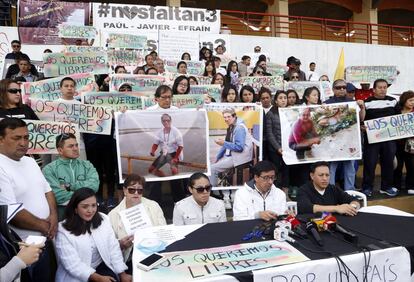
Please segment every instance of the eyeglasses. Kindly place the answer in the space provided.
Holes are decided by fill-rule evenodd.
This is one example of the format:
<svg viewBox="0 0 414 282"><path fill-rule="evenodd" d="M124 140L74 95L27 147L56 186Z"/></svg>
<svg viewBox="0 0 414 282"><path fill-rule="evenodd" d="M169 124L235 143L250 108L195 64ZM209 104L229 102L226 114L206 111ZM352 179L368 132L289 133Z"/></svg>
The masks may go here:
<svg viewBox="0 0 414 282"><path fill-rule="evenodd" d="M191 187L197 191L197 193L203 193L204 191L206 192L210 192L212 188L212 185L206 185L208 186L200 187Z"/></svg>
<svg viewBox="0 0 414 282"><path fill-rule="evenodd" d="M258 52L262 51L260 50L262 49L256 49L253 51Z"/></svg>
<svg viewBox="0 0 414 282"><path fill-rule="evenodd" d="M143 188L139 189L129 188L127 188L128 193L130 194L134 194L139 193L137 194L142 195L144 190Z"/></svg>
<svg viewBox="0 0 414 282"><path fill-rule="evenodd" d="M275 176L258 176L261 178L266 181L270 181L269 180L273 182L276 178Z"/></svg>
<svg viewBox="0 0 414 282"><path fill-rule="evenodd" d="M172 122L170 121L172 120L168 119L169 120L165 119L161 121L164 122Z"/></svg>
<svg viewBox="0 0 414 282"><path fill-rule="evenodd" d="M172 96L160 96L160 99L165 100L171 100L172 98Z"/></svg>
<svg viewBox="0 0 414 282"><path fill-rule="evenodd" d="M13 48L19 48L21 46L19 45L12 45Z"/></svg>
<svg viewBox="0 0 414 282"><path fill-rule="evenodd" d="M299 79L299 76L292 76L291 79Z"/></svg>
<svg viewBox="0 0 414 282"><path fill-rule="evenodd" d="M188 87L188 84L183 83L179 83L178 85L184 87Z"/></svg>
<svg viewBox="0 0 414 282"><path fill-rule="evenodd" d="M7 91L12 94L15 94L20 93L23 91L21 89L13 88L9 89Z"/></svg>
<svg viewBox="0 0 414 282"><path fill-rule="evenodd" d="M70 135L67 133L63 133L57 137L57 144L60 144L61 142L66 140L70 138Z"/></svg>
<svg viewBox="0 0 414 282"><path fill-rule="evenodd" d="M263 74L263 72L261 71L257 71L256 74Z"/></svg>
<svg viewBox="0 0 414 282"><path fill-rule="evenodd" d="M334 89L339 90L345 90L346 88L346 86L335 86Z"/></svg>

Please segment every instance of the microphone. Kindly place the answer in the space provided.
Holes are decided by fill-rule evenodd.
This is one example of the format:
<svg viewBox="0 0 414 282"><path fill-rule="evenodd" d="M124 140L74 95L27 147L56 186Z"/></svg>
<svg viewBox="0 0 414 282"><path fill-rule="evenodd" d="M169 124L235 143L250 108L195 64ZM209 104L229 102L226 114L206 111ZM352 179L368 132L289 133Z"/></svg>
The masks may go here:
<svg viewBox="0 0 414 282"><path fill-rule="evenodd" d="M291 225L291 227L293 234L301 238L307 238L306 232L303 230L299 221L300 220L297 220L295 216L289 215L290 216L286 217L286 221L288 221Z"/></svg>
<svg viewBox="0 0 414 282"><path fill-rule="evenodd" d="M349 242L352 243L357 243L358 241L358 236L355 234L347 230L338 224L337 221L336 217L332 215L328 215L330 216L325 217L324 222L324 226L325 230L332 230L340 233L344 235L344 239Z"/></svg>
<svg viewBox="0 0 414 282"><path fill-rule="evenodd" d="M306 223L306 229L308 233L312 235L312 236L318 244L318 245L323 246L323 242L319 235L317 230L316 227L317 227L315 223L311 221L310 221Z"/></svg>
<svg viewBox="0 0 414 282"><path fill-rule="evenodd" d="M288 235L289 233L287 228L279 226L276 226L275 230L274 231L274 239L280 242L289 241L287 242L293 243L296 241Z"/></svg>

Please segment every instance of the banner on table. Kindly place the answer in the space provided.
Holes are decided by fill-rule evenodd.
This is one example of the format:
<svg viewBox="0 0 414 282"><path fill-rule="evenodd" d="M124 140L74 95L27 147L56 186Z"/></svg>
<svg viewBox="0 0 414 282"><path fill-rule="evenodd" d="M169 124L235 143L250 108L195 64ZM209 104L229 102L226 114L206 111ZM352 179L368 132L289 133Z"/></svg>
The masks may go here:
<svg viewBox="0 0 414 282"><path fill-rule="evenodd" d="M119 48L140 49L145 49L147 46L147 38L146 36L138 35L126 34L114 33L110 33L109 36L108 43L108 47L111 48Z"/></svg>
<svg viewBox="0 0 414 282"><path fill-rule="evenodd" d="M346 160L361 159L362 155L360 131L359 126L359 108L355 102L324 105L283 108L279 108L279 112L281 128L283 159L288 165L321 161L341 161Z"/></svg>
<svg viewBox="0 0 414 282"><path fill-rule="evenodd" d="M162 254L166 256L167 260L156 267L149 271L141 271L137 268L134 269L134 281L138 281L155 282L167 280L184 282L204 278L210 278L215 276L277 266L292 264L309 260L308 258L292 246L285 242L271 241L240 244L214 248L175 252ZM132 263L136 266L136 260ZM135 255L134 259L137 259Z"/></svg>
<svg viewBox="0 0 414 282"><path fill-rule="evenodd" d="M32 99L31 103L31 107L36 114L41 120L54 121L64 121L73 123L79 125L79 131L83 133L92 133L106 135L110 134L112 118L112 109L108 107L82 104L78 102L69 102L49 101L38 99Z"/></svg>
<svg viewBox="0 0 414 282"><path fill-rule="evenodd" d="M132 88L132 90L149 95L154 95L155 91L160 85L164 84L165 79L163 76L151 75L142 75L120 74L110 74L110 91L117 91L122 84L129 84Z"/></svg>
<svg viewBox="0 0 414 282"><path fill-rule="evenodd" d="M58 36L61 38L67 38L86 39L91 39L95 38L97 34L97 30L93 26L89 26L69 25L63 24L59 26L59 31Z"/></svg>
<svg viewBox="0 0 414 282"><path fill-rule="evenodd" d="M398 74L397 67L395 66L350 66L345 69L345 78L347 82L353 83L368 82L372 84L376 79L385 79L389 84L393 84Z"/></svg>
<svg viewBox="0 0 414 282"><path fill-rule="evenodd" d="M222 92L220 85L191 85L190 88L189 94L201 94L209 97L215 99L215 102L220 102L221 100L221 90Z"/></svg>
<svg viewBox="0 0 414 282"><path fill-rule="evenodd" d="M187 74L190 75L195 75L199 76L203 75L204 71L205 63L201 61L185 61L187 65ZM164 66L166 71L172 73L176 73L178 72L177 67L178 63L183 60L172 59L170 60L164 60Z"/></svg>
<svg viewBox="0 0 414 282"><path fill-rule="evenodd" d="M70 25L87 25L89 20L89 3L83 2L46 1L30 0L19 0L19 14L18 23L20 39L23 44L59 45L62 44L62 39L58 37L59 31L59 26L63 24Z"/></svg>
<svg viewBox="0 0 414 282"><path fill-rule="evenodd" d="M79 129L77 124L64 122L56 122L40 120L25 120L29 133L29 147L28 154L57 154L58 152L56 146L56 139L59 135L72 133L76 136L77 140L81 140L80 139Z"/></svg>
<svg viewBox="0 0 414 282"><path fill-rule="evenodd" d="M222 167L222 161L225 161L225 155L230 155L233 160L233 165L227 168L226 172L239 166L242 171L258 161L262 160L263 126L263 118L262 107L253 103L213 103L211 104L204 104L204 107L207 111L209 122L209 147L211 170L212 174L219 172L215 167ZM224 176L216 181L212 179L212 185L217 189L236 189L249 180L249 174L241 173L242 179L233 179L236 177L230 177L231 180ZM235 144L236 140L244 145L242 152L229 152L223 143L227 135L233 138L230 142ZM225 121L225 116L233 116L229 113L223 111L234 111L237 117L232 123L236 127L231 127ZM245 136L243 137L233 134L236 131ZM241 142L239 138L245 138ZM258 156L256 152L260 152Z"/></svg>
<svg viewBox="0 0 414 282"><path fill-rule="evenodd" d="M97 29L108 30L116 32L121 29L125 31L133 31L139 34L156 33L160 31L175 32L196 32L219 33L221 24L220 21L220 10L201 9L184 7L151 6L143 5L132 5L105 3L93 3L93 24Z"/></svg>
<svg viewBox="0 0 414 282"><path fill-rule="evenodd" d="M256 94L258 93L261 87L265 87L269 89L270 89L271 93L275 93L278 90L283 90L283 77L281 76L248 76L244 77L240 77L238 81L238 84L239 90L245 85L250 85L254 89Z"/></svg>
<svg viewBox="0 0 414 282"><path fill-rule="evenodd" d="M333 258L320 260L312 260L299 264L290 264L275 268L269 268L253 271L253 282L273 282L328 281L400 281L411 281L410 258L410 254L405 247L396 247L373 251L368 254L361 252L349 255L341 256L344 265L346 265L346 269L338 269L338 264L337 259ZM369 255L369 262L364 268L364 261Z"/></svg>
<svg viewBox="0 0 414 282"><path fill-rule="evenodd" d="M45 77L49 77L64 76L73 74L78 73L83 73L104 74L108 73L107 60L107 52L90 52L88 53L46 53L43 55L44 69L44 73Z"/></svg>
<svg viewBox="0 0 414 282"><path fill-rule="evenodd" d="M60 84L61 81L65 76L60 77L52 78L34 82L23 82L23 90L24 100L35 98L47 100L55 100L61 97ZM89 73L81 73L79 74L73 74L68 76L75 80L76 84L75 96L79 96L83 92L87 92L97 90L97 86L95 82L95 78L93 74Z"/></svg>
<svg viewBox="0 0 414 282"><path fill-rule="evenodd" d="M364 121L366 129L369 144L375 143L406 138L410 137L414 137L414 113L410 112L410 113L401 114L397 115L384 117L376 119L368 120Z"/></svg>
<svg viewBox="0 0 414 282"><path fill-rule="evenodd" d="M203 106L204 102L204 95L196 94L185 94L181 95L175 94L173 97L172 101L172 105L179 108L199 108ZM146 109L156 104L158 102L156 102L154 97L144 97L143 100L143 109Z"/></svg>
<svg viewBox="0 0 414 282"><path fill-rule="evenodd" d="M190 54L192 58L198 58L199 54L199 36L192 33L185 32L181 32L159 31L159 53L160 57L173 60L176 59L180 59L183 53L186 52Z"/></svg>
<svg viewBox="0 0 414 282"><path fill-rule="evenodd" d="M176 179L187 178L195 172L209 173L208 158L208 123L206 113L203 109L198 110L192 109L181 109L177 110L165 110L127 111L123 113L116 112L116 128L119 172L121 183L126 175L133 173L144 176L147 181L160 181ZM183 148L179 156L175 155L180 146ZM160 119L169 119L171 123L163 123Z"/></svg>
<svg viewBox="0 0 414 282"><path fill-rule="evenodd" d="M320 93L320 98L322 102L331 96L333 96L333 92L331 87L331 83L327 81L288 81L290 82L285 82L285 83L284 87L285 91L290 90L292 89L296 91L300 99L302 99L304 94L305 90L310 87L316 87L319 89Z"/></svg>
<svg viewBox="0 0 414 282"><path fill-rule="evenodd" d="M128 110L141 110L143 106L142 96L138 93L132 92L90 92L86 93L82 93L82 103L87 104L110 107L115 111Z"/></svg>
<svg viewBox="0 0 414 282"><path fill-rule="evenodd" d="M108 64L112 66L120 65L125 66L137 66L145 64L144 55L144 51L142 50L108 50L107 55L108 53Z"/></svg>

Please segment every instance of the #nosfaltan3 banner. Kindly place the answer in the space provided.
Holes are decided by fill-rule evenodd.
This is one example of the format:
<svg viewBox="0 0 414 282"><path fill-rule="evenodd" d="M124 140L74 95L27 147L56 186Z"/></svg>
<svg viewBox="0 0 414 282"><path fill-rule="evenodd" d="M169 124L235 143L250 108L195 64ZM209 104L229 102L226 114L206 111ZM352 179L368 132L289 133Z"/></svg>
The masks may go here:
<svg viewBox="0 0 414 282"><path fill-rule="evenodd" d="M249 180L249 169L262 159L263 119L263 115L261 106L251 103L213 103L211 104L204 104L209 120L209 143L211 170L211 175L210 179L211 183L215 189L236 189Z"/></svg>
<svg viewBox="0 0 414 282"><path fill-rule="evenodd" d="M89 3L83 2L46 1L30 0L19 0L19 12L18 23L20 39L23 44L34 44L57 45L61 45L63 41L59 37L59 26L63 24L70 25L87 25L89 21Z"/></svg>
<svg viewBox="0 0 414 282"><path fill-rule="evenodd" d="M279 108L279 112L281 128L283 159L285 163L289 165L314 162L319 161L341 161L346 160L361 159L362 155L359 122L359 106L354 102L325 105L307 106L284 108Z"/></svg>
<svg viewBox="0 0 414 282"><path fill-rule="evenodd" d="M116 133L120 182L122 182L126 175L133 173L144 176L147 181L160 181L187 178L196 172L210 173L208 158L208 122L206 111L202 109L198 110L193 109L165 110L128 111L124 113L116 112Z"/></svg>

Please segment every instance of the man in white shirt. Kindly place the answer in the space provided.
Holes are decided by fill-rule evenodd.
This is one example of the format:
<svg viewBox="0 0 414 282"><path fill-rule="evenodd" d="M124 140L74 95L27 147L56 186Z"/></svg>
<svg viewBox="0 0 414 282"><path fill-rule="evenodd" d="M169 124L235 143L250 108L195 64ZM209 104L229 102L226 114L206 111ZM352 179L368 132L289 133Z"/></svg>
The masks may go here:
<svg viewBox="0 0 414 282"><path fill-rule="evenodd" d="M208 177L202 173L198 172L192 175L189 179L189 185L188 190L192 195L176 203L173 212L173 225L183 225L200 224L221 222L225 222L227 221L225 209L223 201L214 198L210 196L212 186L211 185Z"/></svg>
<svg viewBox="0 0 414 282"><path fill-rule="evenodd" d="M151 148L150 155L154 157L156 152L159 146L160 148L159 155L151 165L148 172L155 174L157 176L162 177L166 176L164 172L159 169L167 163L170 164L172 176L178 174L178 162L183 160L183 156L182 151L184 146L183 143L183 137L180 131L175 127L171 125L172 119L170 115L165 113L161 116L161 120L163 128L159 130L156 134L156 139L153 144Z"/></svg>
<svg viewBox="0 0 414 282"><path fill-rule="evenodd" d="M173 106L172 105L172 97L173 99L172 89L168 86L164 85L160 85L156 90L154 95L156 100L157 104L154 105L147 108L147 110L169 109L178 109L177 107Z"/></svg>
<svg viewBox="0 0 414 282"><path fill-rule="evenodd" d="M244 187L238 189L236 192L233 208L233 220L246 220L258 218L268 221L275 219L281 214L285 214L287 209L286 200L286 196L284 192L273 184L276 178L276 170L272 163L268 161L260 161L253 168L254 178L245 184Z"/></svg>
<svg viewBox="0 0 414 282"><path fill-rule="evenodd" d="M50 187L35 160L26 156L29 144L29 134L26 124L23 120L16 118L6 118L0 121L0 204L4 204L23 203L23 209L17 213L11 222L12 227L20 237L24 240L30 235L46 236L50 239L53 239L57 230L57 213L55 197ZM39 281L51 281L50 276L48 251L46 249L37 263L32 265L33 275Z"/></svg>

